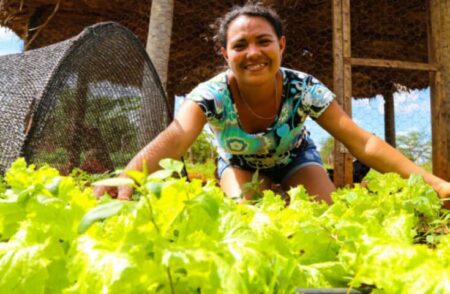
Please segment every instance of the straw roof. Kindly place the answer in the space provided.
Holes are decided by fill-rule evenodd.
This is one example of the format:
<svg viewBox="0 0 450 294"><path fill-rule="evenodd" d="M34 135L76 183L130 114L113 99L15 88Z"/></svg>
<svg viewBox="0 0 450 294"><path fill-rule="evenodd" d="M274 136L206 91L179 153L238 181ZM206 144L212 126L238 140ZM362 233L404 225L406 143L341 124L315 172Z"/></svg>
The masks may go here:
<svg viewBox="0 0 450 294"><path fill-rule="evenodd" d="M116 21L126 26L134 32L144 44L147 34L151 0L0 0L0 25L9 27L25 40L33 38L33 33L41 29L29 48L37 48L63 40L75 35L88 25L102 21ZM351 2L352 32L352 56L357 57L389 59L420 62L428 62L427 27L427 5L425 0L368 0ZM232 0L175 0L173 29L169 68L168 87L169 96L185 94L199 82L215 74L224 63L214 49L210 25L234 4L241 4L246 1ZM279 13L286 22L288 45L284 61L285 66L296 68L314 75L331 88L333 77L332 30L332 0L308 0L302 1L292 0L276 1L264 1L271 4ZM392 88L392 83L405 85L409 88L422 88L428 86L429 78L427 72L420 72L396 70L353 68L353 97L370 97Z"/></svg>

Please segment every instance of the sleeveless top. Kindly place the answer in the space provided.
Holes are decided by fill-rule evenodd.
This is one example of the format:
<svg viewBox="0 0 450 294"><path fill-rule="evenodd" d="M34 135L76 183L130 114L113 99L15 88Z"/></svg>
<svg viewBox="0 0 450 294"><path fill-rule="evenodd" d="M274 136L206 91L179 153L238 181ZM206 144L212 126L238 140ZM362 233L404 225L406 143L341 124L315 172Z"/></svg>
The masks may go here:
<svg viewBox="0 0 450 294"><path fill-rule="evenodd" d="M303 150L299 147L308 133L304 124L307 117L316 118L320 116L330 104L335 96L331 91L314 77L305 73L281 67L280 71L283 78L282 105L272 125L263 132L255 133L248 133L241 127L236 107L228 85L227 72L223 72L209 80L200 84L189 93L186 98L198 104L206 116L208 124L215 137L219 155L223 160L231 165L254 169L264 169L287 165Z"/></svg>

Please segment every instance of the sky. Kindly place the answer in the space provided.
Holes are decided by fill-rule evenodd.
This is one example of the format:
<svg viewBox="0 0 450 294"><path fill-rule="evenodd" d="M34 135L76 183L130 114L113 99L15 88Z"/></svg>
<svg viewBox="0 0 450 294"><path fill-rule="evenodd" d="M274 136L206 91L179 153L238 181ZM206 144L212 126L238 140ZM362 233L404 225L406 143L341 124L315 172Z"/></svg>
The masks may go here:
<svg viewBox="0 0 450 294"><path fill-rule="evenodd" d="M424 134L424 139L431 140L431 121L430 98L430 89L426 89L398 92L394 94L395 122L396 134L401 135L416 131ZM384 139L384 99L379 95L370 99L352 100L352 117L356 124L365 129ZM331 136L326 132L312 120L308 120L307 125L316 144L320 146L323 141Z"/></svg>
<svg viewBox="0 0 450 294"><path fill-rule="evenodd" d="M22 52L23 50L23 41L18 37L13 32L6 28L0 26L0 55L4 55L9 54Z"/></svg>
<svg viewBox="0 0 450 294"><path fill-rule="evenodd" d="M415 90L408 92L400 92L394 94L396 129L396 134L405 134L413 131L417 131L425 134L425 138L431 139L430 95L429 87L428 89ZM384 113L383 100L381 96L377 96L370 99L352 100L352 113L353 119L358 125L384 139L384 122L383 117ZM23 41L8 29L0 26L0 55L18 53L23 51ZM309 119L306 124L310 131L312 137L319 149L323 143L330 135L314 122Z"/></svg>

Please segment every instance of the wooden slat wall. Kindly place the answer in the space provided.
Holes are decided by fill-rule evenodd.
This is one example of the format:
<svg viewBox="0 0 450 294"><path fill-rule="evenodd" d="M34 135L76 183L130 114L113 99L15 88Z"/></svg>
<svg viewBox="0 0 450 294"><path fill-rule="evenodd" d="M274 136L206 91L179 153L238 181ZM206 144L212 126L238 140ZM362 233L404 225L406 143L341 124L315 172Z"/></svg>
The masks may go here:
<svg viewBox="0 0 450 294"><path fill-rule="evenodd" d="M432 153L433 163L433 173L447 180L450 180L450 82L450 0L429 0L429 53L429 62L437 64L439 69L438 71L430 73L431 79L431 101L432 123L432 141L433 149Z"/></svg>
<svg viewBox="0 0 450 294"><path fill-rule="evenodd" d="M352 115L351 106L352 81L351 78L351 64L349 61L351 57L351 45L350 22L350 0L333 0L333 58L334 62L333 75L333 88L338 102L343 108L346 113L350 116ZM334 152L334 182L337 187L341 187L352 183L352 163L353 157L343 145L342 143L336 141Z"/></svg>
<svg viewBox="0 0 450 294"><path fill-rule="evenodd" d="M442 53L442 73L444 80L445 94L443 97L443 101L445 112L443 124L442 128L443 130L443 137L442 141L444 142L442 148L444 156L443 158L444 162L441 165L442 169L439 173L442 177L449 181L450 181L450 0L444 0L440 2L441 4L441 10L444 17L442 19L442 24L444 36L441 40L441 48L445 48Z"/></svg>

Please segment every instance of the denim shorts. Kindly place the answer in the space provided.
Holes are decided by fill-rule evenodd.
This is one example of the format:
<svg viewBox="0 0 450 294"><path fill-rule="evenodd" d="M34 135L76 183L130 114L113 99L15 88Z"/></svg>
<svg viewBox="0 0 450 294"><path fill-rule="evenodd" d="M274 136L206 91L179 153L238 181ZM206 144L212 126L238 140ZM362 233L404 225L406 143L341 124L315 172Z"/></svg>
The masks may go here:
<svg viewBox="0 0 450 294"><path fill-rule="evenodd" d="M271 168L265 169L260 169L259 173L264 175L268 177L276 183L281 183L286 180L296 172L305 166L316 165L323 167L323 163L320 156L315 144L309 136L304 138L304 139L299 148L302 149L297 154L297 155L289 164L281 166L275 166ZM217 171L220 179L225 169L232 166L223 159L220 156L217 161ZM249 171L254 172L255 170L232 165L234 168L238 168Z"/></svg>

